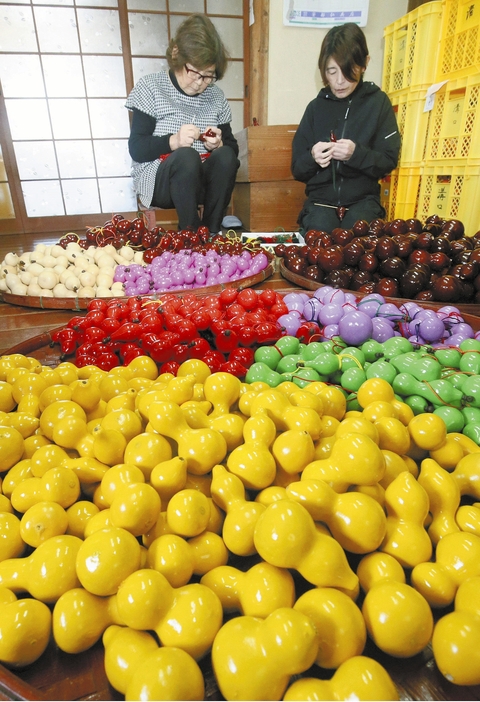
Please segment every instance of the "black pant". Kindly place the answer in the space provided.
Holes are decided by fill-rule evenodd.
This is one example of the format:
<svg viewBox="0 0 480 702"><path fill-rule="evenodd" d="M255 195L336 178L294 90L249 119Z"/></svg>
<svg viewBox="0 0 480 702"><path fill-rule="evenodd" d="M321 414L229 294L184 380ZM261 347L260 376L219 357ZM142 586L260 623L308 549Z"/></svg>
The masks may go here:
<svg viewBox="0 0 480 702"><path fill-rule="evenodd" d="M213 151L209 157L202 163L199 153L193 148L183 147L173 151L165 161L160 164L157 172L152 207L175 208L179 219L179 229L192 228L196 230L201 224L206 225L213 234L221 230L221 224L232 193L239 162L233 150L227 145ZM199 205L204 205L203 218L200 222L198 210Z"/></svg>
<svg viewBox="0 0 480 702"><path fill-rule="evenodd" d="M386 213L379 201L373 197L367 197L362 200L353 204L348 207L343 220L340 220L335 208L318 205L314 204L315 200L307 200L300 214L298 221L303 231L313 230L330 232L335 228L339 227L345 229L350 229L357 220L365 220L369 223L377 218L384 218Z"/></svg>

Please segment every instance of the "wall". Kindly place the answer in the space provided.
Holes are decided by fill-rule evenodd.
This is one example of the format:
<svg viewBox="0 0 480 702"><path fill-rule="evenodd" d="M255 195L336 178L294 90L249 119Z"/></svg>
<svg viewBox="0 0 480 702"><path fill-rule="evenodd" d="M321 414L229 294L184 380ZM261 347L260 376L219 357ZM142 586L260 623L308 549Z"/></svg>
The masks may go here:
<svg viewBox="0 0 480 702"><path fill-rule="evenodd" d="M323 86L317 64L321 43L327 30L314 28L288 27L283 25L283 0L270 0L269 39L268 96L268 124L298 124L306 106L316 95ZM381 86L383 58L383 28L407 13L408 0L370 0L367 26L363 28L366 36L371 58L366 74L366 79L371 80Z"/></svg>

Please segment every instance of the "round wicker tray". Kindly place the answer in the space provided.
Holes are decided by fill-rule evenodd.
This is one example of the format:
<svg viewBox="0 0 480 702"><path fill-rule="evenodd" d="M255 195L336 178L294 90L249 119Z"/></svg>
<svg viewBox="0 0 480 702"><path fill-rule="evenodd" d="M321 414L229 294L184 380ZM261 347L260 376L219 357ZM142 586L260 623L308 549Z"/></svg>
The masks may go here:
<svg viewBox="0 0 480 702"><path fill-rule="evenodd" d="M320 288L324 287L324 285L288 270L285 265L282 258L278 269L282 277L298 286L308 290L314 291ZM432 309L438 309L448 304L452 304L463 313L480 316L480 304L474 303L454 303L414 300L419 306ZM398 306L405 302L406 298L385 297L386 301L395 303ZM364 297L368 294L342 288L343 291L352 293L359 299Z"/></svg>
<svg viewBox="0 0 480 702"><path fill-rule="evenodd" d="M93 298L81 298L77 297L67 298L42 297L25 295L15 295L11 293L3 292L2 297L3 301L7 303L19 306L46 309L72 310L77 311L88 309L89 304ZM266 268L256 275L250 276L224 284L195 288L187 291L200 295L206 295L219 293L227 287L233 287L240 290L259 284L272 276L275 270L275 261L272 259ZM146 299L157 299L169 292L176 294L184 294L186 290L173 290L171 291L159 291L139 296Z"/></svg>

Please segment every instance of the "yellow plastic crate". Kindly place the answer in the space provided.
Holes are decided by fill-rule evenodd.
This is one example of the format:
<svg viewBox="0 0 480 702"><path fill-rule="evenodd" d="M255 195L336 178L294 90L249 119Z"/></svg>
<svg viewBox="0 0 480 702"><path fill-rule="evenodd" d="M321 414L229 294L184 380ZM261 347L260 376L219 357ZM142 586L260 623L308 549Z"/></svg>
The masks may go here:
<svg viewBox="0 0 480 702"><path fill-rule="evenodd" d="M425 159L431 112L424 112L427 85L423 87L399 91L390 95L392 104L401 136L401 148L399 162L399 168L418 167Z"/></svg>
<svg viewBox="0 0 480 702"><path fill-rule="evenodd" d="M388 176L380 180L381 194L381 202L386 211L386 217L389 222L397 218L406 219L414 217L417 207L418 201L420 180L422 171L421 167L413 167L411 168L397 168Z"/></svg>
<svg viewBox="0 0 480 702"><path fill-rule="evenodd" d="M432 214L437 214L446 219L459 219L464 223L466 236L473 236L480 228L480 171L478 163L470 166L458 161L455 165L442 163L427 164L423 167L420 179L419 197L415 216L422 221Z"/></svg>
<svg viewBox="0 0 480 702"><path fill-rule="evenodd" d="M451 80L436 94L435 101L430 120L429 130L427 139L426 160L447 159L475 159L480 158L480 117L478 113L480 106L480 73L472 76Z"/></svg>
<svg viewBox="0 0 480 702"><path fill-rule="evenodd" d="M433 83L437 72L437 62L439 55L439 40L442 24L442 0L432 0L411 11L384 29L384 37L385 41L382 83L383 90L388 93L395 91Z"/></svg>
<svg viewBox="0 0 480 702"><path fill-rule="evenodd" d="M436 81L462 77L479 71L480 62L480 0L443 0L443 19L440 46L440 53Z"/></svg>

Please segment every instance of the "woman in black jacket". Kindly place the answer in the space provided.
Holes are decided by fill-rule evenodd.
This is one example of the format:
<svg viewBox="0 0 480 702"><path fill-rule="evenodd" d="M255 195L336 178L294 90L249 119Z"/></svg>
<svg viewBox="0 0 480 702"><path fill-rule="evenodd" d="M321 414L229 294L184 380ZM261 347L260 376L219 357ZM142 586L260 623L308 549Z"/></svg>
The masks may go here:
<svg viewBox="0 0 480 702"><path fill-rule="evenodd" d="M318 64L325 86L307 107L293 140L291 169L295 179L306 183L306 201L298 219L302 230L314 229L330 232L336 227L349 228L359 219L370 221L386 215L381 205L379 180L396 168L400 147L400 137L394 113L388 96L373 83L364 81L363 76L369 61L368 49L364 33L355 23L349 23L330 29L322 43Z"/></svg>

